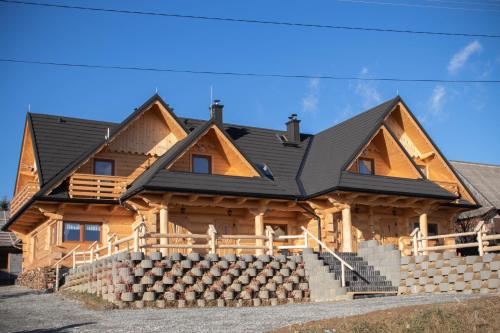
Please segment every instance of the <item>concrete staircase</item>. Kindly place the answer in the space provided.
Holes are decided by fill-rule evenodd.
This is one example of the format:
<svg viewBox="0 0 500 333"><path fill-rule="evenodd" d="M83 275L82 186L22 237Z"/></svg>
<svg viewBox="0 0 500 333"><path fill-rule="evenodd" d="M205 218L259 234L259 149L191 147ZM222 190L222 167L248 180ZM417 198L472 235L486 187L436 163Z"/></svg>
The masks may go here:
<svg viewBox="0 0 500 333"><path fill-rule="evenodd" d="M380 296L384 296L397 293L399 287L393 285L393 283L380 273L377 269L355 253L350 253L336 252L336 254L353 267L355 271L345 268L345 274L346 286L342 287L341 263L329 252L316 253L311 249L306 249L302 252L306 271L309 279L310 296L312 301L332 301L349 298L357 297Z"/></svg>
<svg viewBox="0 0 500 333"><path fill-rule="evenodd" d="M352 271L346 268L345 272L346 286L347 293L351 293L361 295L363 294L368 295L396 293L399 287L392 285L391 281L387 280L381 273L355 253L337 252L336 254L353 267L355 271ZM328 267L330 272L334 274L337 280L341 280L341 263L328 252L322 252L319 256Z"/></svg>

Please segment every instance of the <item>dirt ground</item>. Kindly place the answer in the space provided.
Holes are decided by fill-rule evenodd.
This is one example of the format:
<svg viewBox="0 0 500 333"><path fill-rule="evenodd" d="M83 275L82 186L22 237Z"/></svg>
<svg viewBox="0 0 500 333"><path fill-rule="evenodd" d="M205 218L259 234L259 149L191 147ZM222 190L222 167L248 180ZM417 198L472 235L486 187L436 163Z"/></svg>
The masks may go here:
<svg viewBox="0 0 500 333"><path fill-rule="evenodd" d="M463 332L500 332L500 296L493 296L484 298L443 304L412 306L373 312L367 314L340 318L333 318L288 326L274 331L272 333L311 333L315 332L328 333L332 332L339 333L388 333L405 332L409 333L426 332L446 333Z"/></svg>

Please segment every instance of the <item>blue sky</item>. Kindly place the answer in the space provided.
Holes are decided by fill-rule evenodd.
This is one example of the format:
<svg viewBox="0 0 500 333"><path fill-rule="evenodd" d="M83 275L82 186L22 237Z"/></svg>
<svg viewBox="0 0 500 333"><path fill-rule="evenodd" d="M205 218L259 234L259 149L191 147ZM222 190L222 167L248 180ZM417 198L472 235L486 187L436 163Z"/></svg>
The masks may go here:
<svg viewBox="0 0 500 333"><path fill-rule="evenodd" d="M188 20L135 15L111 14L33 7L0 3L0 57L45 61L203 70L349 76L491 80L500 78L500 39L452 37L315 29ZM304 132L315 133L394 96L399 92L447 157L453 159L500 164L500 135L497 127L500 122L500 84L450 84L373 82L264 78L252 78L86 69L0 63L0 135L2 142L0 172L0 196L12 196L26 112L30 103L32 112L54 114L119 122L157 90L180 116L207 118L211 85L225 106L225 121L281 129L289 114L298 112ZM101 1L68 1L73 5L79 5L149 11L163 11L185 14L401 29L500 34L500 4L492 11L374 5L339 1L143 1ZM424 4L430 1L407 1L407 3Z"/></svg>

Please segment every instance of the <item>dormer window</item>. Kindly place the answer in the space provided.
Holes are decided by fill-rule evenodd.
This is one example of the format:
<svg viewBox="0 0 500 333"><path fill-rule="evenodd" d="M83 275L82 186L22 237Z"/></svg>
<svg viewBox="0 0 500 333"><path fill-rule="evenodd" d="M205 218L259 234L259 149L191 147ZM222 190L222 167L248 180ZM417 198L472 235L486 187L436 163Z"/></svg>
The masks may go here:
<svg viewBox="0 0 500 333"><path fill-rule="evenodd" d="M202 155L192 155L192 173L211 174L212 172L211 158L210 156Z"/></svg>
<svg viewBox="0 0 500 333"><path fill-rule="evenodd" d="M114 162L113 160L95 159L94 160L94 174L96 175L113 176L114 174Z"/></svg>
<svg viewBox="0 0 500 333"><path fill-rule="evenodd" d="M374 175L375 173L375 168L374 161L373 159L365 158L359 158L358 161L358 173L368 175Z"/></svg>

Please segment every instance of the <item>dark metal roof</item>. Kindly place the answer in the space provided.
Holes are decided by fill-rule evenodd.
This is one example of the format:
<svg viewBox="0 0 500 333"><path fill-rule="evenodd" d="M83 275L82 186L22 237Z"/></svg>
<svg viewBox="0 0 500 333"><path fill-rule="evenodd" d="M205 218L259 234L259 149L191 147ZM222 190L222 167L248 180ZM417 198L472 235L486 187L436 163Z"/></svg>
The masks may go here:
<svg viewBox="0 0 500 333"><path fill-rule="evenodd" d="M449 161L461 179L467 186L482 207L477 209L461 213L458 218L461 219L480 217L487 219L497 214L500 209L500 166L498 165L484 164L458 161Z"/></svg>
<svg viewBox="0 0 500 333"><path fill-rule="evenodd" d="M454 195L429 181L376 176L365 177L343 171L379 129L388 113L402 100L399 96L315 135L302 134L300 143L296 146L284 145L278 137L283 131L230 124L224 124L221 129L253 166L264 163L272 170L273 178L261 177L234 177L210 175L200 175L166 171L165 166L188 147L212 122L194 119L178 118L158 95L154 95L120 124L64 117L36 114L29 114L29 123L31 127L36 154L39 158L39 166L41 174L41 191L34 197L48 199L46 195L53 196L57 200L68 200L67 196L64 192L47 194L47 190L52 189L65 179L72 171L106 144L104 137L109 127L112 138L155 101L162 103L171 114L188 133L187 137L174 145L169 151L162 156L133 183L123 198L128 197L142 190L163 190L194 191L212 193L231 193L237 195L250 195L258 197L275 197L303 199L338 189L349 189L355 191L362 191L448 199L455 199Z"/></svg>

